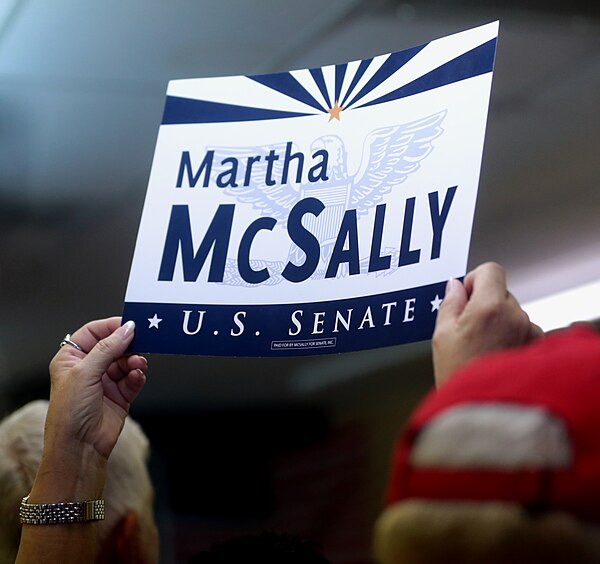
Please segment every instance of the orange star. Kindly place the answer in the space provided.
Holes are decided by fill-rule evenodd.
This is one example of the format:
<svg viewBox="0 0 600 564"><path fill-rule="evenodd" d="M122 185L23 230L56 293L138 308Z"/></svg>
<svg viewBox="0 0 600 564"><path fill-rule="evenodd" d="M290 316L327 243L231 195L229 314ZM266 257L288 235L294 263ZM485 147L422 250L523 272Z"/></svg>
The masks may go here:
<svg viewBox="0 0 600 564"><path fill-rule="evenodd" d="M326 111L330 114L330 117L329 122L330 122L334 119L340 120L340 114L341 112L344 108L338 105L338 101L336 99L334 106L330 109Z"/></svg>

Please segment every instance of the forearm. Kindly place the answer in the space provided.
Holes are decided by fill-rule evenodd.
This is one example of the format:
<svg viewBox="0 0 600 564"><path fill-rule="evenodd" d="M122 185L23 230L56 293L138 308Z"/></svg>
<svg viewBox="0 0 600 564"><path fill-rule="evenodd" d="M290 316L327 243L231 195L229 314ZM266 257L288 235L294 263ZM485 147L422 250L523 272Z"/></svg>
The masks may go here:
<svg viewBox="0 0 600 564"><path fill-rule="evenodd" d="M106 468L106 461L86 445L80 445L76 453L69 451L73 449L55 447L44 453L28 502L34 504L82 501L101 498L105 480ZM87 562L94 562L96 550L96 521L90 521L66 524L43 525L23 524L19 554L16 560L17 564L43 563L77 564Z"/></svg>

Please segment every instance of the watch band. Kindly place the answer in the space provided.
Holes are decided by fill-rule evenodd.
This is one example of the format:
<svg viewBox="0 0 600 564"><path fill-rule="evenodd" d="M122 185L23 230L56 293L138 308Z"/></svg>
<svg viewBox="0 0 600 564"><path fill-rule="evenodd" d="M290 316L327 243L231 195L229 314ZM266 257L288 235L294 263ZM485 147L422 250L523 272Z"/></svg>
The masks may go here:
<svg viewBox="0 0 600 564"><path fill-rule="evenodd" d="M29 495L22 499L19 513L21 523L33 525L77 523L104 519L104 500L102 499L72 502L34 504L28 503Z"/></svg>

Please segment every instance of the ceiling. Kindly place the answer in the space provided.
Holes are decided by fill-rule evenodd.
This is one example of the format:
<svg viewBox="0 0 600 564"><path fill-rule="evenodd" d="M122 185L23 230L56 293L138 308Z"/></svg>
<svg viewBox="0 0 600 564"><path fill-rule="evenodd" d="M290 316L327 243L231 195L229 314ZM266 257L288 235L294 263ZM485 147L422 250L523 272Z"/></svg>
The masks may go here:
<svg viewBox="0 0 600 564"><path fill-rule="evenodd" d="M105 0L99 3L76 0L0 0L0 367L0 389L6 391L46 381L46 366L62 336L92 318L120 314L168 79L258 73L342 62L399 50L499 19L500 31L484 155L469 265L495 259L507 268L512 291L523 301L600 278L600 141L600 16L588 3L531 3L455 2L382 2L362 0L225 0L221 2L181 0ZM379 366L397 364L427 351L427 343L335 357L272 360L163 357L151 359L151 381L141 400L149 405L185 402L219 404L277 401L320 393L335 393L350 379L365 378Z"/></svg>

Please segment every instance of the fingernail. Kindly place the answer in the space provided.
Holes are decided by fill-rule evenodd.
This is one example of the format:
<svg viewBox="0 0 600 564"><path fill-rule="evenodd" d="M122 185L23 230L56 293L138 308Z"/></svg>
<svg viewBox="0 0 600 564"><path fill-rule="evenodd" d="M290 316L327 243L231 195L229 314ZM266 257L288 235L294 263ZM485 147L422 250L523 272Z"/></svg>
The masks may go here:
<svg viewBox="0 0 600 564"><path fill-rule="evenodd" d="M132 320L128 320L127 322L120 327L117 331L118 334L124 339L126 338L134 331L135 327L135 322Z"/></svg>
<svg viewBox="0 0 600 564"><path fill-rule="evenodd" d="M456 282L456 279L454 278L450 278L447 282L445 290L446 295L447 294L452 291L452 289L454 286Z"/></svg>

